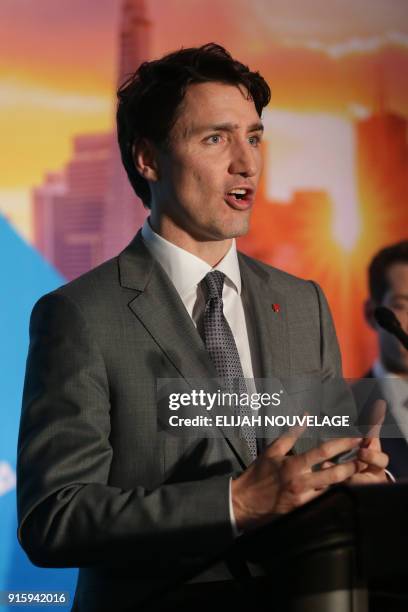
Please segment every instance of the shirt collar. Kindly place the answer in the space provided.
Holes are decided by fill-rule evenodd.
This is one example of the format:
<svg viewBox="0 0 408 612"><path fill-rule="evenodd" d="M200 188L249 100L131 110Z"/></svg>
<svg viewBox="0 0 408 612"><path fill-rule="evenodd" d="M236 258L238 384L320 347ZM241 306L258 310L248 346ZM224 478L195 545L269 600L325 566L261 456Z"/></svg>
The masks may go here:
<svg viewBox="0 0 408 612"><path fill-rule="evenodd" d="M400 376L387 370L379 359L378 358L373 365L372 370L376 378L394 378L399 379L403 381L408 385L408 381L405 376Z"/></svg>
<svg viewBox="0 0 408 612"><path fill-rule="evenodd" d="M226 281L240 296L241 292L241 278L235 239L233 241L229 250L222 260L213 268L209 264L198 257L181 248L165 239L152 230L148 219L146 219L142 228L142 237L147 247L152 255L161 265L175 286L179 294L182 299L188 295L201 282L205 275L213 269L223 272L226 276Z"/></svg>
<svg viewBox="0 0 408 612"><path fill-rule="evenodd" d="M378 378L398 378L398 376L397 375L390 372L385 368L380 360L376 360L372 368L375 377Z"/></svg>

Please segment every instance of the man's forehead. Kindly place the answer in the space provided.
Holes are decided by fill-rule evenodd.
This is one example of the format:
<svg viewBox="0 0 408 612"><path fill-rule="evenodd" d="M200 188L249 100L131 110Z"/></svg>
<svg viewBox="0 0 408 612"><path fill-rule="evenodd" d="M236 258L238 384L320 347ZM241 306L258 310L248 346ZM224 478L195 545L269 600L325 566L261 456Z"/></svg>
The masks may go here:
<svg viewBox="0 0 408 612"><path fill-rule="evenodd" d="M389 286L389 292L395 294L395 293L402 294L408 296L408 262L396 262L389 266L387 273L387 282Z"/></svg>
<svg viewBox="0 0 408 612"><path fill-rule="evenodd" d="M260 120L252 99L245 88L241 86L214 82L208 83L195 83L188 87L180 110L178 119L192 128L198 125L206 125L226 123L233 124L243 127L242 123L251 124Z"/></svg>

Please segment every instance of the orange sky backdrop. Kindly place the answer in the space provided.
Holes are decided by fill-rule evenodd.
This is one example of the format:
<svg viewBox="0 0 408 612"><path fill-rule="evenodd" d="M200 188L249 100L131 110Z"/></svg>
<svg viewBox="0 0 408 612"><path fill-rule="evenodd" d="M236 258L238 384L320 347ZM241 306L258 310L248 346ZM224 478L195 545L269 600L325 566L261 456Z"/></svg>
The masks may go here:
<svg viewBox="0 0 408 612"><path fill-rule="evenodd" d="M348 114L352 103L372 108L376 101L380 83L385 89L389 107L408 116L408 79L400 77L408 72L408 6L405 0L374 0L357 2L313 0L308 2L235 0L147 0L147 9L153 23L152 55L157 56L170 49L213 40L226 45L233 53L261 70L273 88L273 107L301 110L320 110ZM114 85L118 0L95 0L84 3L80 0L30 0L3 0L0 6L0 125L3 146L7 154L2 162L1 188L22 188L42 180L44 168L59 168L69 155L71 135L78 132L108 129L112 122L112 95Z"/></svg>
<svg viewBox="0 0 408 612"><path fill-rule="evenodd" d="M295 187L331 190L333 215L357 228L358 211L353 199L353 126L356 119L382 107L408 118L408 2L404 0L244 0L146 0L147 12L152 23L151 56L155 57L175 48L213 41L223 44L235 55L263 74L271 85L273 96L266 118L274 138L269 135L266 198L272 198ZM60 170L70 157L73 136L78 133L111 130L113 122L115 71L119 0L2 0L0 7L0 127L2 138L2 158L0 182L0 208L26 238L31 239L30 190L42 181L46 170ZM361 254L361 246L351 254L338 249L330 234L331 256L322 261L315 234L305 242L304 261L313 264L310 275L316 274L332 301L336 288L343 285L348 296L358 280L358 299L364 298L362 268L354 277L347 272ZM361 315L356 329L349 328L350 304L336 304L334 309L343 349L350 352L349 337L364 328ZM374 247L382 246L373 237L361 260L364 264ZM374 350L373 337L367 334L367 363ZM330 174L332 166L338 171L337 184ZM304 276L310 272L303 269L297 271ZM342 200L349 209L342 211Z"/></svg>

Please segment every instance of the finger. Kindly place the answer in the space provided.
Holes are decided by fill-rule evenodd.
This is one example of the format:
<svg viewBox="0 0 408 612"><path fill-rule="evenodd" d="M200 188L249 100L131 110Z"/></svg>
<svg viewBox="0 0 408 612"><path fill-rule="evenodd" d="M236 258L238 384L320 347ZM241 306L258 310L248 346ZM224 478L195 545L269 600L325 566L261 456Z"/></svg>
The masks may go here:
<svg viewBox="0 0 408 612"><path fill-rule="evenodd" d="M354 485L383 483L388 482L385 472L382 470L377 470L376 472L372 472L368 471L360 473L356 473L356 474L352 476L349 482Z"/></svg>
<svg viewBox="0 0 408 612"><path fill-rule="evenodd" d="M389 458L387 454L370 448L361 448L358 454L358 460L365 462L369 466L384 469L386 468L389 462Z"/></svg>
<svg viewBox="0 0 408 612"><path fill-rule="evenodd" d="M365 448L373 445L376 450L380 450L380 442L379 440L380 436L381 428L385 419L386 411L386 402L381 399L377 399L373 404L371 408L369 420L369 430L367 434L362 442L361 446Z"/></svg>
<svg viewBox="0 0 408 612"><path fill-rule="evenodd" d="M380 430L385 418L386 412L386 402L382 399L378 399L373 403L372 407L369 420L369 426L373 429L369 433L370 438L375 435L378 437Z"/></svg>
<svg viewBox="0 0 408 612"><path fill-rule="evenodd" d="M306 429L308 427L305 425L301 426L296 426L292 427L273 442L266 448L265 453L271 457L280 456L284 456L290 451ZM308 412L303 414L307 416Z"/></svg>
<svg viewBox="0 0 408 612"><path fill-rule="evenodd" d="M324 489L334 484L337 484L346 480L352 476L357 472L356 462L350 462L342 464L336 465L326 469L303 474L291 479L287 484L287 491L296 499L312 491L318 490L319 491Z"/></svg>
<svg viewBox="0 0 408 612"><path fill-rule="evenodd" d="M359 460L357 460L355 461L356 465L358 474L359 472L363 472L368 469L368 464Z"/></svg>
<svg viewBox="0 0 408 612"><path fill-rule="evenodd" d="M309 469L313 466L330 460L337 455L348 451L359 446L362 440L361 438L339 438L325 442L319 446L297 456L294 460L303 471Z"/></svg>
<svg viewBox="0 0 408 612"><path fill-rule="evenodd" d="M305 476L307 487L310 489L319 489L343 482L352 476L357 472L357 467L356 462L350 462L342 464L336 465L329 468L309 473L311 474Z"/></svg>
<svg viewBox="0 0 408 612"><path fill-rule="evenodd" d="M324 463L320 465L320 469L327 469L334 466L335 464L329 461L325 461ZM328 489L327 485L318 489L317 490L322 492Z"/></svg>

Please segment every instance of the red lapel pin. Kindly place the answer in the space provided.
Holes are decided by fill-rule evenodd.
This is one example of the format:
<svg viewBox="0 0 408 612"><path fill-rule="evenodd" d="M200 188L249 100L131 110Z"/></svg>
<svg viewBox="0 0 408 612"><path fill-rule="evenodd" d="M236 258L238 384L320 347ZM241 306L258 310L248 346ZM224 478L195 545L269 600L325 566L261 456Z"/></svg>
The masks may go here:
<svg viewBox="0 0 408 612"><path fill-rule="evenodd" d="M277 313L281 312L280 311L280 304L276 303L272 304L272 310Z"/></svg>

